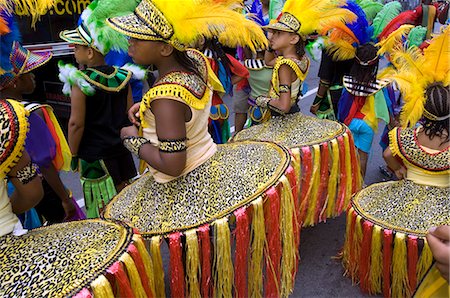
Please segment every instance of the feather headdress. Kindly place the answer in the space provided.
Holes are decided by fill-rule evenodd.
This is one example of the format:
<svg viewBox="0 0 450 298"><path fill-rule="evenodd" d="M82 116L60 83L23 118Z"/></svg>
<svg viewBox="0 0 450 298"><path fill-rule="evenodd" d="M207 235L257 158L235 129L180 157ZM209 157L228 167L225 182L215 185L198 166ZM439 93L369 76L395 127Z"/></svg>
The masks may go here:
<svg viewBox="0 0 450 298"><path fill-rule="evenodd" d="M353 22L356 18L355 14L348 10L340 6L345 5L346 1L340 0L287 0L283 8L281 18L275 23L267 26L264 28L297 33L302 36L306 36L315 32L324 32L323 28L332 23L334 24L338 23Z"/></svg>
<svg viewBox="0 0 450 298"><path fill-rule="evenodd" d="M0 76L6 72L11 71L13 67L10 60L10 55L12 47L14 41L20 41L21 37L17 24L12 14L5 10L0 10L0 21L3 25L0 34Z"/></svg>
<svg viewBox="0 0 450 298"><path fill-rule="evenodd" d="M372 22L376 15L380 12L384 5L382 3L372 0L356 0L356 3L362 8L366 15L368 22Z"/></svg>
<svg viewBox="0 0 450 298"><path fill-rule="evenodd" d="M264 48L268 45L266 38L260 27L253 21L246 19L244 15L233 9L242 6L241 1L236 0L232 1L194 0L142 0L133 13L125 16L108 18L108 24L118 31L128 36L144 40L157 40L167 42L179 50L185 50L189 44L194 44L200 38L210 39L217 36L223 44L229 46L246 46L254 51L259 48Z"/></svg>
<svg viewBox="0 0 450 298"><path fill-rule="evenodd" d="M356 21L345 24L338 22L330 23L322 29L322 34L329 32L328 36L325 40L325 48L335 61L346 60L354 58L356 53L357 46L364 44L370 41L370 31L368 30L369 26L365 13L359 5L352 1L348 1L346 5L343 6L343 8L350 11L357 16Z"/></svg>
<svg viewBox="0 0 450 298"><path fill-rule="evenodd" d="M405 103L400 118L403 127L414 126L422 116L424 111L424 105L426 100L425 95L427 87L431 84L438 82L442 83L445 87L450 85L450 46L449 42L450 36L450 27L447 27L440 35L431 40L429 47L425 49L423 55L415 46L408 49L400 48L391 53L392 59L400 60L399 67L392 77L398 84L403 95Z"/></svg>
<svg viewBox="0 0 450 298"><path fill-rule="evenodd" d="M54 0L0 0L0 9L5 11L10 14L12 14L16 11L20 12L21 15L31 16L32 20L32 25L33 27L40 16L46 14L49 9L53 7L54 3Z"/></svg>
<svg viewBox="0 0 450 298"><path fill-rule="evenodd" d="M399 15L402 9L402 8L401 4L397 1L393 1L384 5L384 6L374 19L372 24L373 30L373 34L372 39L376 39L378 36L383 30L393 19Z"/></svg>
<svg viewBox="0 0 450 298"><path fill-rule="evenodd" d="M60 33L61 38L71 43L85 45L89 46L94 48L104 55L108 53L110 50L114 50L118 52L126 52L128 48L127 37L114 30L106 24L106 19L110 17L118 16L130 13L135 9L138 3L136 0L93 0L83 12L81 16L81 23L75 30L65 30Z"/></svg>

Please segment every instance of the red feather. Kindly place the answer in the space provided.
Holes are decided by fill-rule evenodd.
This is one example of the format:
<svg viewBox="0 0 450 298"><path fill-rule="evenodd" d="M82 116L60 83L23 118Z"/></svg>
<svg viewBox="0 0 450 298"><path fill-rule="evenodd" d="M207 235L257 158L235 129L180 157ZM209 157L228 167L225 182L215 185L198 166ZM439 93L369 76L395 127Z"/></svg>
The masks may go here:
<svg viewBox="0 0 450 298"><path fill-rule="evenodd" d="M414 25L416 26L420 24L418 23L421 18L422 14L422 9L416 9L414 10L409 10L401 13L390 22L389 23L383 30L378 37L379 42L380 41L386 38L393 32L398 29L401 25L408 24Z"/></svg>

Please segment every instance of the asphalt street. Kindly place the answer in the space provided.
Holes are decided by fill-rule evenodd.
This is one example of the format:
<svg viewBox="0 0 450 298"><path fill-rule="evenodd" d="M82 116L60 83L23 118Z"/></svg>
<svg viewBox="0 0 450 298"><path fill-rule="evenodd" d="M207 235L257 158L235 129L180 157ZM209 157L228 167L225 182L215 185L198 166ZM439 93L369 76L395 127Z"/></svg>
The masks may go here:
<svg viewBox="0 0 450 298"><path fill-rule="evenodd" d="M350 279L343 276L343 268L339 260L335 259L343 245L345 229L345 214L330 220L325 223L321 223L316 226L302 229L301 236L300 252L301 260L295 284L295 289L291 297L362 297L366 296L361 293L357 285L353 285ZM378 143L383 126L380 123L380 129L374 139L374 143L372 153L370 154L365 182L366 185L383 181L386 177L379 171L379 166L384 165L381 149ZM306 82L309 90L300 102L300 106L303 113L309 114L309 108L315 96L319 80L317 77L318 67L318 63L312 60L310 71ZM79 202L83 204L82 193L78 177L76 173L63 173L62 178L65 185L71 189ZM166 250L164 253L165 265L168 266L168 255ZM234 115L230 112L230 123L233 127L234 121ZM230 98L225 100L231 110L232 104ZM166 276L166 285L168 285L167 274Z"/></svg>

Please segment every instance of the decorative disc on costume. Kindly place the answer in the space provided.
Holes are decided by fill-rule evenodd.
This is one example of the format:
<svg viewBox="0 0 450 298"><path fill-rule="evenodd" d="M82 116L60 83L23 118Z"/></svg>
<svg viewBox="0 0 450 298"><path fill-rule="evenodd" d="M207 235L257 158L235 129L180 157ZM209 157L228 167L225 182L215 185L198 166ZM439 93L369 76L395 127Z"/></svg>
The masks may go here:
<svg viewBox="0 0 450 298"><path fill-rule="evenodd" d="M296 172L300 180L298 182L300 189L301 214L300 219L304 226L314 225L327 219L341 214L349 204L352 194L360 189L362 182L360 174L359 164L351 133L346 126L338 122L327 120L323 120L297 113L293 113L282 117L273 117L268 121L241 131L235 136L234 140L247 140L245 139L272 141L291 149L297 163Z"/></svg>
<svg viewBox="0 0 450 298"><path fill-rule="evenodd" d="M444 225L450 225L450 188L420 185L408 180L374 184L364 189L355 196L348 214L345 246L344 247L344 264L350 276L355 280L359 280L361 289L365 292L374 294L383 293L385 297L407 297L412 295L418 283L424 276L432 264L433 259L428 245L425 236L429 228Z"/></svg>
<svg viewBox="0 0 450 298"><path fill-rule="evenodd" d="M293 278L297 268L300 225L297 220L298 202L295 184L296 179L294 171L290 165L291 159L287 150L273 143L245 141L219 145L217 152L206 162L184 176L167 183L157 183L151 175L147 174L118 194L106 207L104 217L110 219L121 219L138 228L151 243L150 248L154 260L161 260L160 243L162 236L169 240L171 276L171 295L175 297L202 295L209 298L213 294L225 297L262 295L263 291L270 296L287 295L293 291ZM162 263L160 268L155 268L156 280L160 280L160 288L156 290L157 297L164 292ZM235 258L232 258L231 245L235 238L236 243ZM271 264L263 267L264 256Z"/></svg>
<svg viewBox="0 0 450 298"><path fill-rule="evenodd" d="M117 296L128 297L132 295L141 297L153 295L148 268L149 258L141 238L129 227L118 222L110 222L99 220L85 220L53 225L47 227L35 229L19 237L10 234L0 238L0 257L2 261L0 265L0 296L57 297L75 296L80 297L114 297L113 288Z"/></svg>
<svg viewBox="0 0 450 298"><path fill-rule="evenodd" d="M22 155L23 150L28 129L28 124L27 117L28 113L19 102L12 100L0 100L0 123L2 124L1 131L0 164L0 177L4 179L6 175L10 170L10 169L16 165Z"/></svg>

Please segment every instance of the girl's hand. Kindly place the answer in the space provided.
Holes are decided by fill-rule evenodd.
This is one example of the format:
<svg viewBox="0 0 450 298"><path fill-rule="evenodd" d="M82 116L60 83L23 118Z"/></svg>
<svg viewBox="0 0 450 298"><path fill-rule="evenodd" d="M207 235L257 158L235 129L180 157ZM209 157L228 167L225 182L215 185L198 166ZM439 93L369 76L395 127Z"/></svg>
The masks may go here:
<svg viewBox="0 0 450 298"><path fill-rule="evenodd" d="M407 171L405 167L401 165L399 169L394 171L394 172L398 179L402 179L406 178L406 173Z"/></svg>
<svg viewBox="0 0 450 298"><path fill-rule="evenodd" d="M121 129L121 139L124 139L125 137L134 136L138 136L138 130L136 126L134 125L130 126L124 127Z"/></svg>
<svg viewBox="0 0 450 298"><path fill-rule="evenodd" d="M436 268L440 271L442 276L449 282L449 276L450 254L450 226L440 226L436 228L431 228L426 236L426 237L434 258L436 261Z"/></svg>
<svg viewBox="0 0 450 298"><path fill-rule="evenodd" d="M140 103L134 103L128 111L128 117L130 121L133 125L140 126L139 112L140 104Z"/></svg>

